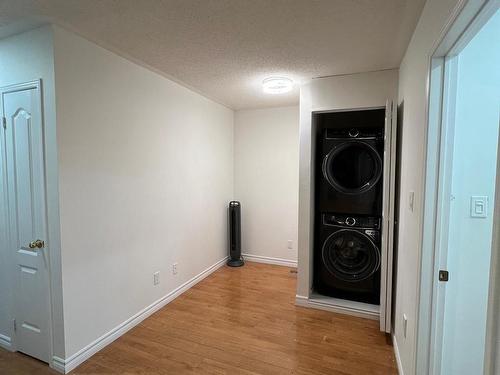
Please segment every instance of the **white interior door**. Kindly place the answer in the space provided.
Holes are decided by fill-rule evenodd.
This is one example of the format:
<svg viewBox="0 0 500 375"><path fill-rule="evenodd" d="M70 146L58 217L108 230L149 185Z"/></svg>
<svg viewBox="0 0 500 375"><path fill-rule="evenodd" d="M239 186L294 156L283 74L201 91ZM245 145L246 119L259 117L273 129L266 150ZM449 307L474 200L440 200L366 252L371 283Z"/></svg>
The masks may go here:
<svg viewBox="0 0 500 375"><path fill-rule="evenodd" d="M3 116L3 137L6 174L8 217L8 249L13 266L11 275L14 292L14 318L14 349L49 363L50 343L50 327L49 266L46 239L46 223L44 171L43 132L42 126L40 84L36 82L3 89L1 93Z"/></svg>
<svg viewBox="0 0 500 375"><path fill-rule="evenodd" d="M434 284L433 319L430 364L430 374L454 375L483 374L486 343L492 249L494 199L496 186L500 108L500 74L498 68L500 61L500 51L496 47L500 39L500 12L497 11L460 50L449 54L445 59L444 71L442 127L436 236L436 260L434 272Z"/></svg>
<svg viewBox="0 0 500 375"><path fill-rule="evenodd" d="M395 171L395 151L396 137L395 124L394 105L392 101L387 101L386 106L386 110L384 140L384 154L383 209L382 246L381 250L382 254L381 261L381 285L380 308L380 330L387 333L391 333L392 325L392 284L393 262L394 216Z"/></svg>

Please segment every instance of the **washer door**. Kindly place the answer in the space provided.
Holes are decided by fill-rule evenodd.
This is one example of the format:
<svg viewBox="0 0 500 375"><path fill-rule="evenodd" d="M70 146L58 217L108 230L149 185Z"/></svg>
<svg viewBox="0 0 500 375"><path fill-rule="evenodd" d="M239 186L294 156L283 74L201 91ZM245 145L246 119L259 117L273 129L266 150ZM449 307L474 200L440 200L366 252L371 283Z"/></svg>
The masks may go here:
<svg viewBox="0 0 500 375"><path fill-rule="evenodd" d="M332 275L341 280L348 282L355 282L364 280L373 275L380 268L380 253L378 248L368 236L358 231L345 229L336 232L329 236L323 245L322 252L322 259L326 268Z"/></svg>
<svg viewBox="0 0 500 375"><path fill-rule="evenodd" d="M322 168L325 179L337 190L346 194L357 194L365 192L371 189L378 181L382 174L382 160L376 149L367 143L359 141L349 141L339 145L330 151L324 158Z"/></svg>

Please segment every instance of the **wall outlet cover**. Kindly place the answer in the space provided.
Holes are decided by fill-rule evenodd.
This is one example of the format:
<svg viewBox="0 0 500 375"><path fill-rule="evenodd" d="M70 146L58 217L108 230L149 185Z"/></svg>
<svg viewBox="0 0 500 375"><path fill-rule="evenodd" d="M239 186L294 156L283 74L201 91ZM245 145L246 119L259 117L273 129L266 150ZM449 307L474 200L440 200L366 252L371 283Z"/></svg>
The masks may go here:
<svg viewBox="0 0 500 375"><path fill-rule="evenodd" d="M160 272L158 271L156 272L154 272L153 277L153 281L154 285L158 285L160 281L159 282Z"/></svg>
<svg viewBox="0 0 500 375"><path fill-rule="evenodd" d="M288 249L292 250L293 248L293 242L292 240L288 240L287 243L287 245Z"/></svg>
<svg viewBox="0 0 500 375"><path fill-rule="evenodd" d="M173 263L172 268L172 274L175 275L178 273L178 263Z"/></svg>

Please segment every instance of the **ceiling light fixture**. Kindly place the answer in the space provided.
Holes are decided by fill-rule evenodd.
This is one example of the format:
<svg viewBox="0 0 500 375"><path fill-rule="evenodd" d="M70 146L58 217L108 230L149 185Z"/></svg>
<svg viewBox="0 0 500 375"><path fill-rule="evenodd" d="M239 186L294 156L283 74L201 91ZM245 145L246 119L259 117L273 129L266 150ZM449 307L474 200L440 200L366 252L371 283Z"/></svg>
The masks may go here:
<svg viewBox="0 0 500 375"><path fill-rule="evenodd" d="M264 93L273 94L280 94L288 92L292 90L293 86L293 82L291 79L283 77L270 77L265 79L262 83Z"/></svg>

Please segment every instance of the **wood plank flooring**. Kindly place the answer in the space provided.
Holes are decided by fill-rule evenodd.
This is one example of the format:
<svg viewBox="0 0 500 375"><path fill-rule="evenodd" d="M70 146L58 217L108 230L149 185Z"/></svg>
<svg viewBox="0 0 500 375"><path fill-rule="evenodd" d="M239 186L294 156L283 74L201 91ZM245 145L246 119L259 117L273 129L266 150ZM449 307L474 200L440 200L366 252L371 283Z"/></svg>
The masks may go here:
<svg viewBox="0 0 500 375"><path fill-rule="evenodd" d="M378 330L379 322L295 306L296 275L289 268L248 262L243 268L223 267L198 284L75 369L71 374L235 374L255 375L259 374L362 375L373 374L388 375L397 373L392 347L387 341L387 337ZM44 364L23 355L0 350L0 374L57 374Z"/></svg>

